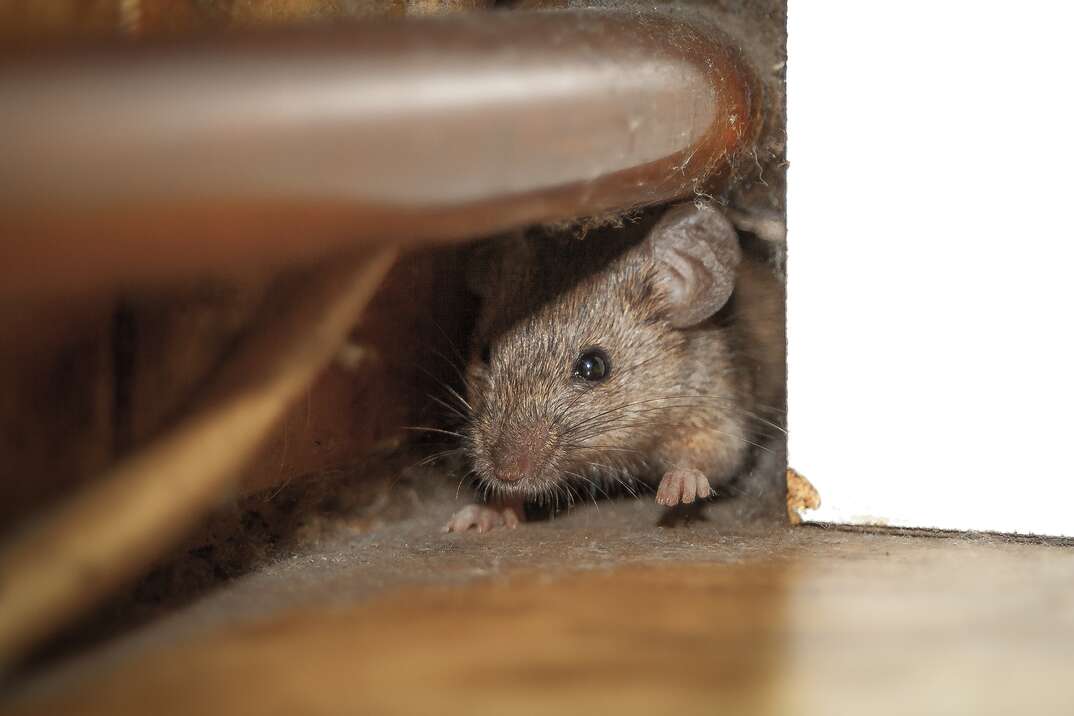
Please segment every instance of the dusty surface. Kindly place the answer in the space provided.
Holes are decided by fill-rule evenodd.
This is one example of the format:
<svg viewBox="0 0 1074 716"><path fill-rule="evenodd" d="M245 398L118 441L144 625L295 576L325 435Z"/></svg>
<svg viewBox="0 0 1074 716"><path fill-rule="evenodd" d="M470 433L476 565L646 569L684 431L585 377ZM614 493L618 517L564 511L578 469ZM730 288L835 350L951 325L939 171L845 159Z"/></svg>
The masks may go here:
<svg viewBox="0 0 1074 716"><path fill-rule="evenodd" d="M871 712L1009 713L1028 704L1032 713L1072 713L1074 692L1063 675L1074 669L1074 547L1013 542L997 537L885 535L801 527L730 528L717 519L659 528L662 511L649 499L592 503L552 520L490 534L444 534L439 529L456 504L448 489L426 500L418 515L362 535L338 536L274 562L203 597L185 609L8 690L9 703L33 713L506 713L588 712L613 708L621 712L709 713L717 702L733 713L834 713L867 708Z"/></svg>
<svg viewBox="0 0 1074 716"><path fill-rule="evenodd" d="M713 552L698 550L698 538L719 549L720 558L733 560L768 550L781 540L760 523L749 529L748 496L709 505L699 515L696 510L670 511L656 505L652 494L592 502L551 517L531 513L533 520L517 530L497 530L488 534L444 534L443 527L452 513L472 499L466 489L436 470L414 470L386 483L379 474L396 462L390 461L361 475L352 486L329 481L344 508L317 514L314 506L322 492L303 488L289 508L283 492L256 509L222 514L215 529L190 543L211 539L211 546L193 547L134 587L52 652L68 655L90 645L88 657L62 658L68 664L53 669L54 655L46 653L29 672L51 671L48 679L66 679L72 674L222 625L251 621L300 604L349 604L397 587L418 584L455 584L532 569L548 573L577 569L590 569L637 562L713 558Z"/></svg>
<svg viewBox="0 0 1074 716"><path fill-rule="evenodd" d="M410 549L444 526L452 514L473 500L469 485L454 477L467 472L455 449L440 451L446 446L434 432L429 440L400 449L381 450L345 468L308 476L222 505L200 528L135 583L117 593L97 611L40 646L22 663L21 674L33 673L132 632L151 622L161 622L192 605L215 604L215 594L228 594L253 579L255 584L222 610L222 620L289 603L294 585L317 577L299 566L360 566L367 571L348 588L357 595L405 581L457 580L450 557L456 548L451 542L431 541L421 547L426 558L416 563ZM727 534L761 530L763 522L783 522L784 496L771 488L783 478L786 464L782 442L776 440L735 483L721 486L718 495L701 509L700 504L664 511L653 505L653 488L640 482L630 489L642 492L640 500L630 499L626 488L606 487L617 500L595 491L587 498L584 489L576 494L587 506L568 514L565 503L551 524L570 521L592 509L594 518L634 530L656 523L669 527L705 517ZM549 510L530 505L530 520L549 520ZM182 624L199 625L202 612L197 608ZM462 566L463 576L482 572L481 566ZM613 562L630 556L628 552L605 555ZM525 565L528 554L516 555L513 564ZM632 514L643 509L640 522ZM263 583L266 574L277 576ZM533 548L523 539L521 547ZM361 552L376 549L373 556Z"/></svg>

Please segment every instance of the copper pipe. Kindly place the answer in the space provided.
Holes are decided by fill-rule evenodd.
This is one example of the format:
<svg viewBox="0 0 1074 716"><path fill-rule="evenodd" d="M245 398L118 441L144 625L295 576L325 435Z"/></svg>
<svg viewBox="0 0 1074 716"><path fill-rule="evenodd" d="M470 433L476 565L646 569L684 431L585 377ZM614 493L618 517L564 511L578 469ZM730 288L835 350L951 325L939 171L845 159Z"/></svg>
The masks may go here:
<svg viewBox="0 0 1074 716"><path fill-rule="evenodd" d="M264 262L278 263L315 257L341 245L385 241L455 240L531 223L618 211L687 195L751 142L759 124L759 104L749 73L728 41L699 14L591 10L535 13L498 12L241 36L231 35L31 53L0 60L0 297L61 296L96 288L113 288Z"/></svg>

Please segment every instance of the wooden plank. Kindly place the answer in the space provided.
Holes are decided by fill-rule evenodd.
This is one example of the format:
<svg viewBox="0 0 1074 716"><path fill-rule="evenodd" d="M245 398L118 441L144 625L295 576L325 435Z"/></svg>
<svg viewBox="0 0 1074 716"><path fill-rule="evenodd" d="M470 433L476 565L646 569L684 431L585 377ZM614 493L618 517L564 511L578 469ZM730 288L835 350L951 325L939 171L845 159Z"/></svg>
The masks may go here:
<svg viewBox="0 0 1074 716"><path fill-rule="evenodd" d="M802 714L863 713L1070 714L1074 708L1074 692L1066 683L1074 666L1074 607L1068 586L1074 575L1074 547L1006 543L999 538L939 538L830 532L812 528L736 541L711 530L666 538L693 547L692 558L706 563L652 564L573 573L563 564L564 544L594 528L574 526L564 537L548 527L529 538L517 532L499 550L511 555L528 543L528 558L544 566L465 586L405 588L365 603L322 608L315 604L279 613L252 625L225 626L184 642L169 644L67 686L65 692L25 702L23 714L128 714L349 713L540 714L555 713ZM451 561L486 562L496 548L487 536L452 540ZM577 544L576 557L593 552L589 545Z"/></svg>
<svg viewBox="0 0 1074 716"><path fill-rule="evenodd" d="M278 420L329 363L395 260L396 251L390 248L367 254L347 257L298 278L278 298L278 310L263 318L256 330L244 338L242 349L199 394L194 408L167 433L119 463L91 487L82 490L3 546L0 556L0 572L5 575L5 588L0 593L0 669L8 666L34 642L91 607L143 569L190 530L205 513L237 488L239 477Z"/></svg>
<svg viewBox="0 0 1074 716"><path fill-rule="evenodd" d="M114 457L114 399L115 381L112 357L113 302L105 299L70 305L64 304L40 308L31 315L22 305L0 307L0 440L0 522L10 525L25 517L31 510L58 499L102 470Z"/></svg>

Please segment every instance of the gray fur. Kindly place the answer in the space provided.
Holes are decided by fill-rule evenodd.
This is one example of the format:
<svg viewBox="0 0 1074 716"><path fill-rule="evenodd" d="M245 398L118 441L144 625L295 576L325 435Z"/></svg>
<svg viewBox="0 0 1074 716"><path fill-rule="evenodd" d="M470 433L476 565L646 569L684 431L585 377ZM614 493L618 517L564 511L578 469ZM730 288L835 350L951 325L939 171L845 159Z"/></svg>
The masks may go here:
<svg viewBox="0 0 1074 716"><path fill-rule="evenodd" d="M733 228L718 210L707 204L686 204L670 209L652 229L639 225L580 241L554 237L517 237L484 254L471 278L483 297L467 379L471 412L463 441L474 471L487 488L499 496L539 499L562 490L565 484L603 486L637 479L654 484L670 469L698 469L717 487L749 467L754 448L780 427L783 402L784 346L782 287L762 262L742 255ZM572 377L572 365L582 351L598 345L611 357L611 373L605 382L590 384ZM525 477L509 482L501 478L505 456L524 456ZM487 367L479 356L487 343L491 359Z"/></svg>

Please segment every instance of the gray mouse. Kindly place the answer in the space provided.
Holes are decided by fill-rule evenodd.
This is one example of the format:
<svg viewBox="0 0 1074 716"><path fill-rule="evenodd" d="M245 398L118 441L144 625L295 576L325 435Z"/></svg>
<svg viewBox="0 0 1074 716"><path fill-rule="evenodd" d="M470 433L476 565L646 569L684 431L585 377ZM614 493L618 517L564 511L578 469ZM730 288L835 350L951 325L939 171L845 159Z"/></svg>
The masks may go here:
<svg viewBox="0 0 1074 716"><path fill-rule="evenodd" d="M669 207L655 222L588 238L520 237L495 245L495 254L476 264L469 283L482 299L471 358L467 367L463 448L486 501L459 509L445 526L446 531L516 527L524 518L523 503L567 499L579 489L642 482L656 487L656 502L669 507L704 499L748 468L753 450L779 424L784 392L785 347L782 285L763 260L743 253L734 226L714 204L698 201Z"/></svg>

